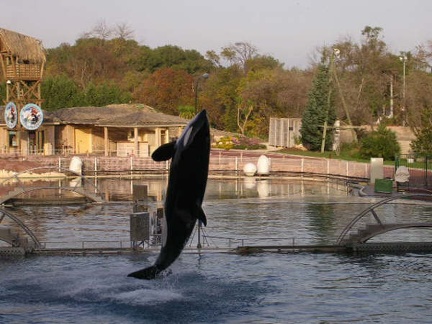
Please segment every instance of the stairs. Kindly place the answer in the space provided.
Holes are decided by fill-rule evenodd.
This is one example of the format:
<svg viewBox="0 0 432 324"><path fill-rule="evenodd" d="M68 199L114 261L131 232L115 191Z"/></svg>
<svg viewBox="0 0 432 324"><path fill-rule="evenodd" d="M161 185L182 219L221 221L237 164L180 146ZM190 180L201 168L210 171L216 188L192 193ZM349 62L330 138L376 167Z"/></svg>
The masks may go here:
<svg viewBox="0 0 432 324"><path fill-rule="evenodd" d="M363 243L374 234L382 231L385 227L385 225L375 224L367 224L365 228L360 229L355 233L350 234L348 238L343 240L341 244Z"/></svg>

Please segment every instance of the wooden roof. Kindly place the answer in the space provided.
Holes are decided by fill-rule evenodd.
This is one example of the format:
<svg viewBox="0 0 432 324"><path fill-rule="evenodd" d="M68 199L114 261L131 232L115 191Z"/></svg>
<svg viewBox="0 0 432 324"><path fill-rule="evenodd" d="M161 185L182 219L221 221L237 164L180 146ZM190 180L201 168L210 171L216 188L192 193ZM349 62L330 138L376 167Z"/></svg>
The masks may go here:
<svg viewBox="0 0 432 324"><path fill-rule="evenodd" d="M82 107L66 108L57 110L52 113L55 121L61 124L71 124L90 125L106 127L140 127L177 126L185 126L189 121L177 116L168 115L157 112L151 107L143 105L111 105L104 107Z"/></svg>
<svg viewBox="0 0 432 324"><path fill-rule="evenodd" d="M23 60L28 60L34 63L44 63L46 60L45 52L43 47L41 41L31 37L15 32L5 29L0 28L0 53L4 53L15 56Z"/></svg>
<svg viewBox="0 0 432 324"><path fill-rule="evenodd" d="M156 127L185 126L188 122L188 120L178 117L157 112L151 107L143 105L111 105L104 107L86 107L64 108L52 112L48 111L44 111L44 124L65 124L84 125L106 127L117 127L121 128L130 127ZM4 117L4 106L0 106L0 125L5 125Z"/></svg>

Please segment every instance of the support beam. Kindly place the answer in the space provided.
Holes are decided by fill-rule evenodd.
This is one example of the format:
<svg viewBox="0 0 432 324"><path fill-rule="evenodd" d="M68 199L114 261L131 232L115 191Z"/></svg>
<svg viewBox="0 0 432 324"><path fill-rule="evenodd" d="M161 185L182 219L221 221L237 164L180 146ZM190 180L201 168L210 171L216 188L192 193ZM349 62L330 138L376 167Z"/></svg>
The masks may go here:
<svg viewBox="0 0 432 324"><path fill-rule="evenodd" d="M140 155L139 149L138 132L138 128L136 127L134 127L134 146L135 156L139 157Z"/></svg>
<svg viewBox="0 0 432 324"><path fill-rule="evenodd" d="M108 131L108 127L104 127L104 156L109 156L109 140Z"/></svg>

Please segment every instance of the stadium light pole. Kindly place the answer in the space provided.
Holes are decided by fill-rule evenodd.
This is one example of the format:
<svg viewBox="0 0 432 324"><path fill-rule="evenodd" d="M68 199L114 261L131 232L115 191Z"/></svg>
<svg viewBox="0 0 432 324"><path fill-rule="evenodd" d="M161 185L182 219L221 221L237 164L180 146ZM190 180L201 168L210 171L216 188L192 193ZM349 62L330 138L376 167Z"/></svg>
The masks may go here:
<svg viewBox="0 0 432 324"><path fill-rule="evenodd" d="M401 111L402 109L403 117L403 126L405 126L406 120L406 66L407 56L405 55L403 55L399 57L400 60L403 64L403 82L402 97L403 101Z"/></svg>
<svg viewBox="0 0 432 324"><path fill-rule="evenodd" d="M195 84L194 91L195 89L195 103L194 107L195 111L195 114L198 113L198 100L199 84L200 80L208 79L209 75L208 73L204 73L196 79Z"/></svg>

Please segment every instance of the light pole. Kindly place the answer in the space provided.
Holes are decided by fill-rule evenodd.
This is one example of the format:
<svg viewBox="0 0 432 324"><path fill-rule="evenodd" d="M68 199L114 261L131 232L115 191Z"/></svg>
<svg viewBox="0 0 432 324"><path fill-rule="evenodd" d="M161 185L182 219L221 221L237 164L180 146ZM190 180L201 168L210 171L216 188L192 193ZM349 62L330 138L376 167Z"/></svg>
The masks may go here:
<svg viewBox="0 0 432 324"><path fill-rule="evenodd" d="M209 74L208 73L204 73L196 79L195 84L194 91L195 89L195 103L194 107L195 111L195 115L198 111L198 99L199 85L199 81L203 79L207 79L209 76Z"/></svg>
<svg viewBox="0 0 432 324"><path fill-rule="evenodd" d="M329 111L331 102L331 90L332 74L334 67L334 63L335 57L339 57L340 53L340 49L334 48L332 54L331 52L330 60L328 68L329 71L328 86L327 104L326 111L326 116L323 127L322 141L321 144L321 152L322 154L325 150L326 135L327 133Z"/></svg>
<svg viewBox="0 0 432 324"><path fill-rule="evenodd" d="M402 96L402 100L403 100L401 109L403 116L403 126L405 126L406 118L406 66L407 56L405 55L403 55L399 57L400 60L403 64L403 83Z"/></svg>

